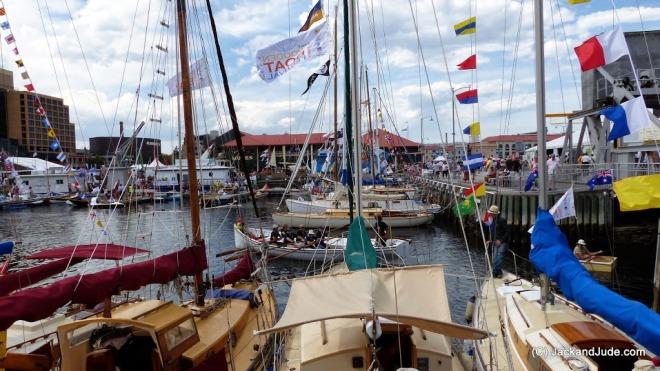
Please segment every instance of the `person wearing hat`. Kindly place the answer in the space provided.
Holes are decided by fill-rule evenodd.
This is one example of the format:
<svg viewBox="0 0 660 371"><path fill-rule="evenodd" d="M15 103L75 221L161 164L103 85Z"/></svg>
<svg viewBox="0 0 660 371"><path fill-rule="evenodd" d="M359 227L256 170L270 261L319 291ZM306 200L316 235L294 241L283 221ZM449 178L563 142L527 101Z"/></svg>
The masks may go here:
<svg viewBox="0 0 660 371"><path fill-rule="evenodd" d="M603 252L601 251L593 252L593 253L588 250L586 246L586 242L582 239L578 239L576 246L574 248L573 252L577 259L582 260L592 259L592 258L601 253Z"/></svg>
<svg viewBox="0 0 660 371"><path fill-rule="evenodd" d="M494 250L494 257L492 271L494 277L499 278L502 276L502 265L505 254L508 252L510 239L510 231L508 226L504 217L500 215L500 211L497 205L492 205L488 210L488 214L484 224L488 227L490 237L489 241Z"/></svg>
<svg viewBox="0 0 660 371"><path fill-rule="evenodd" d="M305 244L306 246L311 248L315 248L317 244L317 240L315 231L312 229L310 229L307 234L305 238Z"/></svg>

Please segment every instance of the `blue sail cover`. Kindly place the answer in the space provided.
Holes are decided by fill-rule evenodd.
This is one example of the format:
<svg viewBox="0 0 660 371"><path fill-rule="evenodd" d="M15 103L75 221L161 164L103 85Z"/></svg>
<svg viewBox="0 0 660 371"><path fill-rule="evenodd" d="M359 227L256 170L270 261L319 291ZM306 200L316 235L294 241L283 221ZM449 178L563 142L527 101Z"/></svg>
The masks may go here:
<svg viewBox="0 0 660 371"><path fill-rule="evenodd" d="M553 280L558 283L565 297L581 306L585 311L599 315L655 354L660 356L660 316L641 303L623 297L595 281L590 274L574 256L566 238L555 223L551 214L545 210L539 209L531 239L533 247L530 252L530 258L535 267L546 274Z"/></svg>

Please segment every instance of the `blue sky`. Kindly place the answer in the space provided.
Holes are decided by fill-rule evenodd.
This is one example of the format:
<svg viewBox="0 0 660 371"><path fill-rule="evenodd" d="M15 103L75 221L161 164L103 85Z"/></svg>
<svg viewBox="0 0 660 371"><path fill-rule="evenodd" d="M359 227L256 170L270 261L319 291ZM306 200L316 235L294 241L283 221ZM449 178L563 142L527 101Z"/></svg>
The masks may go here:
<svg viewBox="0 0 660 371"><path fill-rule="evenodd" d="M63 97L72 108L72 121L76 122L79 147L85 146L89 137L117 133L116 121L124 120L129 131L137 121L158 118L163 123L149 122L142 134L162 138L166 152L178 142L176 124L176 103L163 88L163 78L153 72L157 69L165 70L167 79L176 74L174 62L175 40L158 24L162 18L171 19L172 12L167 2L158 0L122 0L110 2L101 0L67 1L92 75L90 80L64 0L4 0L5 6L24 61L39 92ZM481 122L482 136L529 131L534 131L533 26L532 1L496 0L434 0L454 88L474 84L480 91L480 105L458 107L457 132L475 119ZM376 87L386 103L382 105L394 118L383 123L389 128L408 129L404 136L420 141L420 118L423 118L425 142L438 142L445 132L451 132L451 95L431 1L410 0L417 16L421 41L435 103L434 110L423 68L421 86L419 57L409 0L361 0L360 4L362 60L369 70L371 87ZM308 61L271 83L264 82L256 75L255 56L257 50L296 33L313 4L310 0L271 0L265 1L217 0L213 3L241 129L254 134L309 131L326 79L321 77L307 95L301 97L307 78L326 58ZM571 49L587 38L618 23L627 31L641 31L640 12L647 30L660 28L660 5L657 0L618 0L614 14L611 1L595 0L588 4L569 6L565 0L545 0L547 112L579 110L579 67ZM198 1L200 8L190 10L192 27L191 52L193 60L207 56L215 89L206 88L196 92L197 131L226 130L229 124L222 104L213 104L222 101L217 68L202 1ZM477 15L477 33L475 38L454 36L452 25L471 16ZM469 56L475 45L480 65L477 72L457 71L455 65ZM330 99L324 105L315 131L328 131L331 124ZM2 63L5 68L15 69L8 49L3 42ZM164 101L149 104L149 92L164 96ZM152 48L157 44L168 47L168 58ZM510 82L514 81L511 109L507 110ZM323 4L334 17L334 1ZM520 27L518 54L516 59L515 50L519 21ZM20 75L15 73L15 84L21 83ZM139 88L141 93L138 101L135 93ZM40 11L46 21L42 26ZM512 66L517 66L512 80Z"/></svg>

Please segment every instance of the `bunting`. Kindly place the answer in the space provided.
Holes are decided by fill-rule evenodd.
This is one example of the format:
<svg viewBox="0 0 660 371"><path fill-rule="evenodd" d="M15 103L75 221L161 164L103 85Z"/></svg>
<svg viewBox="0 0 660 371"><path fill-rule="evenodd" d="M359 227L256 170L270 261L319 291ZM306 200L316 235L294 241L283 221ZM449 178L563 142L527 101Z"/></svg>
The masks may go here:
<svg viewBox="0 0 660 371"><path fill-rule="evenodd" d="M41 118L40 122L47 131L48 138L52 139L49 148L54 151L60 150L57 159L61 162L70 165L65 154L62 150L61 145L56 132L49 122L46 110L44 109L36 92L35 86L29 74L22 58L19 52L16 39L12 31L11 26L7 18L6 9L2 0L0 0L0 29L5 33L4 38L6 43L12 47L12 51L15 56L15 62L18 68L22 68L20 75L22 79L25 90L33 94L33 104L35 111Z"/></svg>

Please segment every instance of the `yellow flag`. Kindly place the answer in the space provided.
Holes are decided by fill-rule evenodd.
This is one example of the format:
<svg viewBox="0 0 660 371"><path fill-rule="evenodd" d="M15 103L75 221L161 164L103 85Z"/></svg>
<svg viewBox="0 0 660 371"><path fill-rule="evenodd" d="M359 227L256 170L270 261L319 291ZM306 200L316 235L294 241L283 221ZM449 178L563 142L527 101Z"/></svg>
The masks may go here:
<svg viewBox="0 0 660 371"><path fill-rule="evenodd" d="M54 129L50 128L47 133L47 136L50 138L54 138L56 137L56 133L55 133Z"/></svg>
<svg viewBox="0 0 660 371"><path fill-rule="evenodd" d="M619 201L621 211L635 211L656 208L660 208L660 174L640 176L626 178L614 182L613 187Z"/></svg>
<svg viewBox="0 0 660 371"><path fill-rule="evenodd" d="M568 2L568 4L573 5L584 3L587 3L591 1L592 0L567 0Z"/></svg>
<svg viewBox="0 0 660 371"><path fill-rule="evenodd" d="M480 134L480 122L475 122L470 125L470 135L473 136L479 136Z"/></svg>

